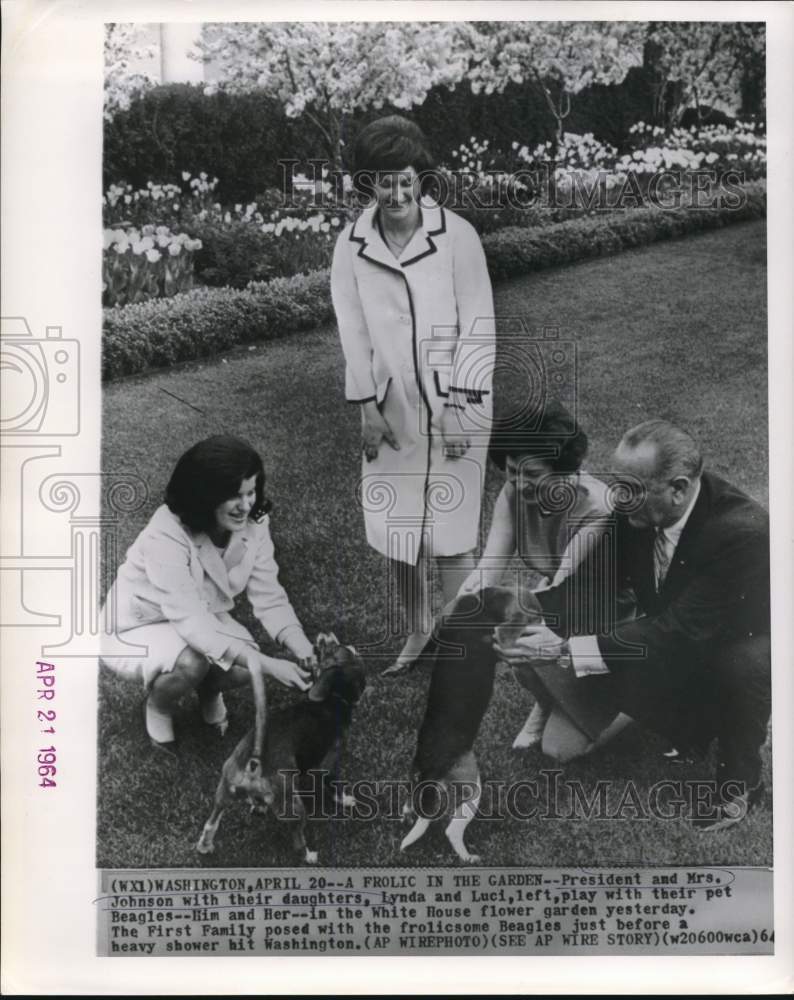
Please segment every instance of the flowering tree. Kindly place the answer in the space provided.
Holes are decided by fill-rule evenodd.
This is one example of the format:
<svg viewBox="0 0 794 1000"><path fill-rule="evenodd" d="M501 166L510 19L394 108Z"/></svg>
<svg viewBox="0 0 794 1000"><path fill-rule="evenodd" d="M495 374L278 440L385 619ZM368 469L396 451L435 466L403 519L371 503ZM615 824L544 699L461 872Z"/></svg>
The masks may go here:
<svg viewBox="0 0 794 1000"><path fill-rule="evenodd" d="M259 90L280 102L289 117L304 115L317 129L324 150L335 167L340 166L344 115L355 110L383 107L387 103L405 110L423 102L430 89L438 84L452 87L463 78L468 64L468 51L460 45L460 26L452 23L414 22L331 23L285 22L281 23L235 23L206 25L200 46L204 59L211 62L219 77L207 90L222 88L234 91Z"/></svg>
<svg viewBox="0 0 794 1000"><path fill-rule="evenodd" d="M764 58L765 46L765 25L761 22L655 22L649 26L645 58L646 65L652 69L654 81L654 114L657 121L665 121L668 126L676 126L688 105L697 108L705 104L735 113L741 104L740 89L745 72Z"/></svg>
<svg viewBox="0 0 794 1000"><path fill-rule="evenodd" d="M509 82L530 83L549 109L556 122L556 147L562 143L564 120L570 112L570 98L590 85L620 83L631 67L642 65L645 28L643 24L616 22L515 22L475 22L468 26L471 51L471 62L468 75L473 91L489 93L503 90Z"/></svg>
<svg viewBox="0 0 794 1000"><path fill-rule="evenodd" d="M109 121L117 110L128 108L133 97L156 82L147 67L154 55L155 45L143 42L148 25L129 23L110 23L105 25L104 61L105 65L104 88L104 117Z"/></svg>

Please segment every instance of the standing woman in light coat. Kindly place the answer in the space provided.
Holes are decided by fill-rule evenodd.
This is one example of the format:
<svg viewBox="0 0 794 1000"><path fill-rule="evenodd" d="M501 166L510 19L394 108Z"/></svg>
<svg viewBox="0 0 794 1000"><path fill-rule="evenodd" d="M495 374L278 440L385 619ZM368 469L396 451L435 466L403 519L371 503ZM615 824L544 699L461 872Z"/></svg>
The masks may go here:
<svg viewBox="0 0 794 1000"><path fill-rule="evenodd" d="M371 200L356 221L339 234L331 271L332 294L346 366L346 399L361 409L363 465L359 492L369 544L394 562L409 623L409 636L390 673L411 668L431 633L429 573L435 560L445 601L451 600L474 565L473 550L478 543L480 511L492 412L491 391L495 349L492 290L481 243L473 226L422 193L435 176L426 138L418 127L402 116L390 116L373 121L361 131L354 146L354 185Z"/></svg>

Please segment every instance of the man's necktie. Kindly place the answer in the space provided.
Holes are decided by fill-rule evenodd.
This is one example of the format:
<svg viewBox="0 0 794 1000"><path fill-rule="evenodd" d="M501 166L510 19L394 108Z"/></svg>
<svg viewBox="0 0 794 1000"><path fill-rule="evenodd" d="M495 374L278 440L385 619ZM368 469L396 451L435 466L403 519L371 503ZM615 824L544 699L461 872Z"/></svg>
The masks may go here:
<svg viewBox="0 0 794 1000"><path fill-rule="evenodd" d="M654 570L655 584L657 593L660 591L668 571L670 563L670 557L668 549L668 542L662 529L656 528L654 542Z"/></svg>

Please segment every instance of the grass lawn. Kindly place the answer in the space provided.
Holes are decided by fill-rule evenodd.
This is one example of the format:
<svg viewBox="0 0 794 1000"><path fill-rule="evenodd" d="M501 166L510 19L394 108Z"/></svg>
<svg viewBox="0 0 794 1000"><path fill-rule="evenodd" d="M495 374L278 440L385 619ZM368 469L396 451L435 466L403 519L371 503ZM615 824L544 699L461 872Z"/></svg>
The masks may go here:
<svg viewBox="0 0 794 1000"><path fill-rule="evenodd" d="M119 526L118 550L123 553L158 504L175 459L195 441L213 433L230 432L251 440L264 457L281 578L309 635L326 629L367 651L371 688L356 714L343 772L349 780L398 781L408 777L429 678L425 669L391 682L377 676L401 646L401 634L389 629L391 597L385 563L365 542L361 515L354 500L360 458L358 412L343 400L343 361L333 326L204 362L110 384L104 394L104 468L107 473L135 472L147 481L149 504ZM496 288L497 315L524 318L534 334L544 327L558 327L560 340L575 345L576 364L567 371L561 395L573 400L591 439L590 471L608 471L609 454L625 428L651 416L666 416L690 428L705 449L707 466L767 503L765 226L754 222L511 281ZM242 805L229 812L219 830L216 855L206 862L193 850L225 759L254 716L247 690L227 696L232 725L223 740L208 737L193 701L175 716L182 750L175 762L149 748L142 721L142 691L103 670L100 676L98 864L105 867L266 866L292 864L287 834L271 817L250 816ZM534 818L476 819L469 828L468 843L489 865L772 864L771 801L731 831L706 837L695 833L684 819L637 818L626 798L621 819L573 819L566 791L551 815L541 794ZM641 798L659 780L692 781L713 777L711 762L675 766L660 758L661 741L633 726L606 750L568 766L560 781L580 783L589 796L600 780L609 780L612 813L632 780ZM398 820L380 817L370 820L337 819L313 823L321 865L435 865L452 863L439 825L403 857L397 849L404 830ZM535 778L551 764L535 751L517 753L509 748L530 706L530 697L506 674L500 674L476 746L484 779L508 784ZM512 409L523 389L513 350L501 354L495 389L497 413ZM485 526L501 481L490 468L484 507ZM258 636L263 633L244 604L239 614ZM272 689L272 705L295 696ZM766 779L771 756L765 748Z"/></svg>

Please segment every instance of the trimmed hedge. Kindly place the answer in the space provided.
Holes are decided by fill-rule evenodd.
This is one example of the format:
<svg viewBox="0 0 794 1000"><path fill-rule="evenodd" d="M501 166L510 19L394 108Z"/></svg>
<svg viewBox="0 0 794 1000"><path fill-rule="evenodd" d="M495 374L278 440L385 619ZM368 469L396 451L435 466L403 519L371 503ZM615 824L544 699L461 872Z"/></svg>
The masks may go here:
<svg viewBox="0 0 794 1000"><path fill-rule="evenodd" d="M165 299L154 299L143 303L104 310L102 370L105 380L212 355L238 345L265 340L312 328L333 318L328 271L318 271L311 274L277 279L242 290L200 288Z"/></svg>
<svg viewBox="0 0 794 1000"><path fill-rule="evenodd" d="M614 253L630 248L751 219L762 218L766 216L766 182L759 181L743 185L744 203L738 207L690 208L663 209L655 207L633 208L563 221L539 229L507 228L483 237L482 242L488 262L489 272L493 281L522 275L535 270Z"/></svg>
<svg viewBox="0 0 794 1000"><path fill-rule="evenodd" d="M308 274L251 283L245 290L200 288L171 297L104 311L103 348L103 378L108 380L211 355L238 345L279 337L294 332L311 329L333 319L328 269ZM523 275L532 271L618 252L625 249L766 216L766 184L761 181L743 186L744 202L739 208L722 205L712 208L637 208L569 220L538 229L510 228L484 236L482 241L492 281Z"/></svg>

